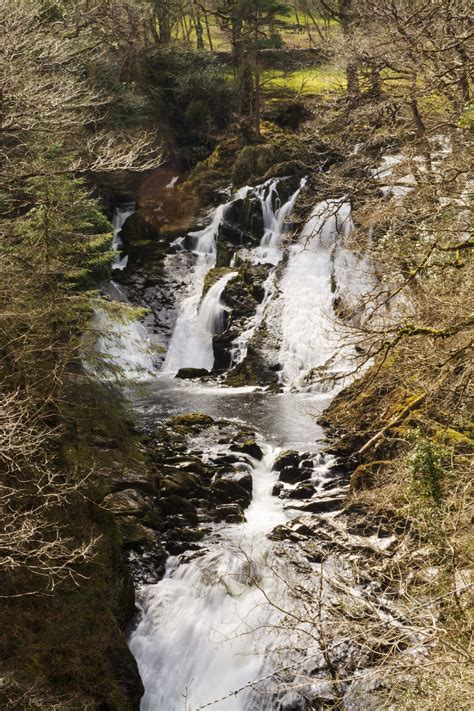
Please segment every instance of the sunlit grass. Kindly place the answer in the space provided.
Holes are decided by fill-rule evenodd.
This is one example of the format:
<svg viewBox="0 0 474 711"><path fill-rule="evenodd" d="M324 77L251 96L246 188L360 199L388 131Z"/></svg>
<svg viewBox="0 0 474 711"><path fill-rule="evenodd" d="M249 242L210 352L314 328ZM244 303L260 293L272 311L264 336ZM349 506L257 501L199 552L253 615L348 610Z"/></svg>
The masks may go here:
<svg viewBox="0 0 474 711"><path fill-rule="evenodd" d="M321 66L302 69L286 73L273 70L264 71L262 79L262 86L265 91L288 91L301 94L306 96L311 95L318 95L340 91L344 90L346 86L345 74L342 70L331 65L323 65Z"/></svg>

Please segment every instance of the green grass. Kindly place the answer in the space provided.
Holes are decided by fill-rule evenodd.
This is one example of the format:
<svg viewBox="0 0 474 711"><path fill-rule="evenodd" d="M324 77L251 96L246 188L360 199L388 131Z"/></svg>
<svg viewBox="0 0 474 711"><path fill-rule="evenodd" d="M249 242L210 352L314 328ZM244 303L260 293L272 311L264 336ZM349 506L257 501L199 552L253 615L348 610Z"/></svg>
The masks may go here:
<svg viewBox="0 0 474 711"><path fill-rule="evenodd" d="M270 70L264 72L262 80L262 86L265 92L282 91L287 91L299 93L305 96L326 94L344 90L346 85L344 71L331 65L323 65L323 66L297 70L292 72L286 73Z"/></svg>

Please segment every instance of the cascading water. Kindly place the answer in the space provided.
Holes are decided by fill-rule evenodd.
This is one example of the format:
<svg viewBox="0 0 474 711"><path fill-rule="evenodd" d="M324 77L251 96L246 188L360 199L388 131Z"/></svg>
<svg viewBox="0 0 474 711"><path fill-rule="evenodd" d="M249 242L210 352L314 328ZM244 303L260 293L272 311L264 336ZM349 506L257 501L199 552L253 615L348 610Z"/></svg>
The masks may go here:
<svg viewBox="0 0 474 711"><path fill-rule="evenodd" d="M290 197L286 202L282 204L278 195L277 188L278 180L272 179L257 188L255 192L260 199L262 206L264 233L259 247L252 252L259 261L276 264L280 261L282 253L279 247L282 234L285 229L285 223L294 208L296 201L301 190L306 185L306 178L302 178L299 187Z"/></svg>
<svg viewBox="0 0 474 711"><path fill-rule="evenodd" d="M297 515L294 505L285 508L284 499L272 495L278 474L273 467L279 448L260 442L265 457L260 461L247 456L247 468L252 474L253 496L243 524L213 524L203 542L204 548L198 556L169 558L164 579L141 590L141 620L129 640L146 690L141 711L196 711L210 707L223 711L272 711L277 708L273 675L278 665L274 652L284 647L284 662L300 666L305 655L321 650L308 640L303 647L283 623L283 612L294 569L276 552L275 543L266 537L278 525ZM215 396L197 384L179 384L160 405L172 413L189 411L190 403L197 399L202 412L218 410L252 424L259 420L260 398L266 398L270 416L264 412L279 445L307 452L308 443L296 443L289 437L312 431L306 409L317 407L314 394L300 395L310 370L328 365L338 372L347 370L347 352L334 328L334 278L339 263L351 263L344 248L339 244L352 230L350 203L328 200L316 206L297 243L288 246L288 259L280 277L274 267L282 258L281 238L285 225L305 180L283 206L277 201L276 181L269 181L251 192L261 200L265 232L258 248L243 251L253 263L272 265L264 285L265 296L247 328L235 342L234 360L244 359L249 340L261 326L280 334L279 357L282 381L288 391L278 396L241 394L241 402L233 389L216 389ZM227 272L201 297L206 272L215 265L218 229L231 203L218 207L210 226L190 235L196 259L186 297L182 300L163 371L175 371L183 367L213 369L212 335L225 329L225 307L221 302L224 289L237 272ZM302 454L314 462L310 485L314 485L314 496L327 496L328 462L322 455ZM289 407L287 430L283 436L277 422L284 421ZM198 446L211 450L219 446L212 440ZM297 703L297 694L291 690L286 700ZM252 189L244 187L235 197L245 197ZM230 398L227 409L217 400ZM321 490L316 489L318 479L323 481Z"/></svg>
<svg viewBox="0 0 474 711"><path fill-rule="evenodd" d="M198 314L198 321L205 330L212 335L221 333L225 327L225 315L228 310L221 302L221 298L226 286L230 280L237 276L238 272L232 272L225 275L212 286L210 288L203 299Z"/></svg>
<svg viewBox="0 0 474 711"><path fill-rule="evenodd" d="M114 378L118 375L122 378L133 380L140 380L147 379L152 375L154 368L153 359L151 355L150 341L146 328L135 318L127 319L122 316L114 319L104 308L96 308L92 320L92 327L98 335L96 347L105 366L105 377ZM114 232L112 247L117 253L122 245L120 233L125 222L134 212L134 205L126 205L115 209L112 221ZM103 290L111 301L128 303L127 294L112 280ZM113 269L123 270L127 263L128 255L121 259L118 255L112 266Z"/></svg>
<svg viewBox="0 0 474 711"><path fill-rule="evenodd" d="M112 225L114 229L114 232L112 244L112 249L117 252L117 256L113 264L113 269L123 270L127 266L128 260L128 254L121 258L119 252L123 245L123 244L120 234L123 227L128 218L134 213L135 208L134 204L125 204L127 205L120 206L115 209L112 219Z"/></svg>
<svg viewBox="0 0 474 711"><path fill-rule="evenodd" d="M93 318L93 329L99 334L96 347L100 353L105 365L111 369L108 377L114 378L116 373L122 378L133 380L143 380L151 377L154 369L153 359L150 352L150 340L146 329L137 319L122 320L113 317L101 308L95 311ZM111 282L106 289L111 300L127 303L127 297L117 284Z"/></svg>
<svg viewBox="0 0 474 711"><path fill-rule="evenodd" d="M193 251L197 255L188 293L180 305L176 325L169 346L163 369L166 372L173 372L186 367L212 370L214 360L212 349L212 333L216 333L206 324L199 307L206 273L216 264L216 243L220 226L228 210L232 203L245 197L253 190L246 186L237 191L231 201L216 208L211 224L202 230L189 233ZM293 208L299 193L306 181L302 179L298 188L284 204L280 204L276 188L278 180L273 179L258 187L252 194L260 200L262 208L264 231L260 246L252 251L252 258L256 261L277 264L281 257L281 251L278 247L286 221ZM221 294L228 280L223 282ZM246 347L244 342L241 347L242 353ZM212 291L213 296L218 292Z"/></svg>
<svg viewBox="0 0 474 711"><path fill-rule="evenodd" d="M301 387L305 376L313 369L329 364L333 369L335 357L342 368L347 353L341 352L340 337L335 326L337 319L333 308L334 290L332 279L335 251L338 238L346 236L352 228L350 203L342 201L325 201L316 205L309 220L303 229L297 244L290 246L288 262L280 283L281 297L278 301L278 316L281 332L281 343L279 361L282 365L282 382L291 387Z"/></svg>
<svg viewBox="0 0 474 711"><path fill-rule="evenodd" d="M234 711L253 708L250 689L237 698L231 693L265 672L266 664L255 652L258 648L265 649L272 624L278 616L270 604L263 610L264 599L261 589L269 596L277 595L277 579L265 572L265 565L271 553L271 543L264 535L286 519L281 501L271 495L276 473L271 471L276 452L269 447L262 461L248 459L253 472L254 490L252 503L247 510L245 524L226 526L224 540L216 537L210 544L208 552L195 560L180 565L178 559L170 558L164 580L148 589L143 603L144 617L131 637L130 646L138 662L146 692L142 704L143 711L177 711L182 708L197 710L204 704L219 699L217 708L223 711ZM254 707L262 710L272 708L264 703Z"/></svg>

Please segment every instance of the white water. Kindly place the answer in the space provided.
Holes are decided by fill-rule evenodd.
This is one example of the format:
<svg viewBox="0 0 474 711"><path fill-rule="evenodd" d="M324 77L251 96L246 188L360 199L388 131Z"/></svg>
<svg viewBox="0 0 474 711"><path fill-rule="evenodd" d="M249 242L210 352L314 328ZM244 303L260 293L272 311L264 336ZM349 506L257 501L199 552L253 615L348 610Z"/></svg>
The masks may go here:
<svg viewBox="0 0 474 711"><path fill-rule="evenodd" d="M132 380L146 380L152 376L154 368L150 341L146 328L135 318L126 319L124 314L114 317L102 308L97 308L94 313L92 324L94 330L97 334L97 341L96 346L107 371L106 376L124 378ZM111 282L108 289L111 300L127 303L127 297L117 284Z"/></svg>
<svg viewBox="0 0 474 711"><path fill-rule="evenodd" d="M237 276L238 272L230 272L217 281L208 291L203 299L198 312L198 320L201 326L210 334L221 334L225 327L225 315L228 310L221 301L222 295L226 286L230 280Z"/></svg>
<svg viewBox="0 0 474 711"><path fill-rule="evenodd" d="M261 680L275 670L274 651L284 646L284 665L300 658L296 643L291 649L291 633L282 626L282 616L274 604L284 608L288 589L285 580L293 574L283 558L275 561L275 544L265 537L275 526L289 519L281 500L270 494L278 475L272 469L277 450L264 444L265 458L260 462L250 459L253 481L253 498L243 525L217 524L205 539L206 553L191 560L169 559L165 579L142 590L142 617L129 642L137 661L146 692L141 705L142 711L196 711L207 707L221 711L275 711L275 699L264 690L272 686L273 679ZM264 323L279 333L283 383L290 389L304 390L306 377L313 368L327 366L338 373L348 368L347 355L335 330L334 295L331 277L343 265L358 264L339 243L351 232L350 204L343 201L326 201L316 206L297 243L288 247L288 261L276 289L274 271L265 284L266 295L251 324L235 343L235 357L244 358L251 335ZM235 272L224 275L209 291L199 307L205 274L214 265L218 230L227 206L219 206L209 227L193 235L197 257L188 294L182 302L164 368L170 372L184 366L213 368L212 334L223 328L222 291ZM274 184L273 180L256 190L262 202L265 232L260 246L251 252L256 261L278 264L282 256L281 235L303 182L288 202L272 211ZM201 411L211 396L203 389L186 383L179 386L188 411L197 399ZM274 397L270 419L284 418L285 398L300 397L287 393ZM228 411L235 417L243 414L245 395L240 406L231 394ZM299 440L310 430L303 418L295 424ZM170 412L174 412L176 393L170 393ZM256 411L257 401L249 401L246 405ZM257 412L251 414L252 423L262 416ZM323 460L315 477L328 465ZM308 654L313 651L309 642L304 649ZM278 430L277 421L270 426L274 432ZM290 408L292 420L297 413Z"/></svg>
<svg viewBox="0 0 474 711"><path fill-rule="evenodd" d="M117 256L112 266L114 269L123 270L126 266L128 262L128 255L126 255L122 258L120 258L119 252L123 244L120 235L122 229L126 221L134 212L134 205L130 204L122 207L117 207L114 212L112 219L112 223L114 230L112 245L112 249L117 252Z"/></svg>
<svg viewBox="0 0 474 711"><path fill-rule="evenodd" d="M100 371L100 375L106 378L123 378L131 380L142 380L150 378L154 369L153 359L151 355L151 344L146 328L135 317L127 318L123 312L116 317L104 308L96 308L92 320L92 328L97 333L96 348L100 355L101 365L95 369ZM115 209L112 219L114 230L112 249L118 252L122 244L120 233L125 222L134 212L134 205L127 205ZM115 301L127 304L128 300L123 290L112 280L105 290L111 301ZM119 254L111 267L121 270L125 268L128 260L127 254L121 260Z"/></svg>
<svg viewBox="0 0 474 711"><path fill-rule="evenodd" d="M291 213L301 190L306 185L306 178L302 178L299 187L290 197L286 203L281 204L276 188L278 180L272 179L260 186L256 190L256 194L260 199L262 205L264 232L260 245L257 249L253 250L253 254L257 257L257 261L276 264L280 261L282 254L280 247L281 237L285 230L287 219ZM276 203L276 210L272 207Z"/></svg>
<svg viewBox="0 0 474 711"><path fill-rule="evenodd" d="M272 544L264 535L286 520L281 501L270 495L276 474L271 470L276 452L269 448L261 463L252 459L254 488L252 505L246 510L247 523L225 526L225 540L216 537L210 544L208 553L191 562L179 565L178 559L170 559L164 580L147 590L142 604L144 616L131 638L130 647L137 660L146 690L141 707L143 711L176 711L184 709L195 711L211 701L220 700L212 707L223 711L243 711L253 708L250 688L236 696L232 693L265 673L268 664L256 651L263 652L275 638L271 625L275 624L280 615L272 606L267 604L262 589L271 599L280 600L280 582L267 566L271 563ZM271 709L262 697L255 709Z"/></svg>
<svg viewBox="0 0 474 711"><path fill-rule="evenodd" d="M352 227L350 203L342 201L324 201L316 205L309 220L303 229L297 244L290 246L288 262L279 286L281 295L277 305L281 331L281 341L279 361L282 365L282 382L291 387L302 387L304 379L313 369L328 365L333 368L336 359L343 368L346 354L342 352L333 304L334 296L331 280L337 240L348 235Z"/></svg>
<svg viewBox="0 0 474 711"><path fill-rule="evenodd" d="M219 283L223 287L213 286L200 307L201 297L205 277L208 271L215 266L216 256L216 244L219 228L225 216L226 211L233 201L246 197L252 189L246 186L237 191L231 201L216 208L212 220L208 226L202 230L189 233L193 241L193 250L197 256L187 295L180 304L176 325L170 341L167 354L163 368L164 372L176 372L181 368L192 367L211 371L213 367L212 334L219 332L219 323L215 331L213 321L214 317L219 321L224 315L224 310L217 307L224 288L231 276L224 277ZM255 196L259 198L262 205L264 232L260 246L251 252L254 260L276 264L280 260L282 252L279 248L280 239L285 227L285 223L293 208L298 195L306 181L302 179L299 187L286 203L279 205L275 186L279 181L272 179L255 189ZM247 342L244 338L239 348L240 352L245 352ZM271 206L277 201L276 210Z"/></svg>

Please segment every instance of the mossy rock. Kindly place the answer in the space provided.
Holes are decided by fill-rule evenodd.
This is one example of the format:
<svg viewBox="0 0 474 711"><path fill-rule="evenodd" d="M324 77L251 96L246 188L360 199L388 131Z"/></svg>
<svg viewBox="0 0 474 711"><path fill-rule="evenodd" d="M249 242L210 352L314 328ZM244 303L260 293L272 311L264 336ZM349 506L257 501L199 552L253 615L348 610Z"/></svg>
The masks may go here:
<svg viewBox="0 0 474 711"><path fill-rule="evenodd" d="M255 184L257 180L267 173L272 166L287 160L291 159L291 155L283 147L273 144L253 145L247 146L237 155L232 172L232 182L235 187L239 187L248 184Z"/></svg>
<svg viewBox="0 0 474 711"><path fill-rule="evenodd" d="M226 378L226 384L232 387L238 387L248 385L277 386L278 382L278 374L276 370L270 369L267 363L263 359L252 343L250 343L247 350L247 354L244 360L229 372Z"/></svg>
<svg viewBox="0 0 474 711"><path fill-rule="evenodd" d="M151 222L143 212L137 210L127 219L122 228L121 233L121 239L125 245L130 245L141 246L146 245L159 239L160 233L159 228Z"/></svg>
<svg viewBox="0 0 474 711"><path fill-rule="evenodd" d="M233 271L230 267L225 266L221 267L215 267L209 270L206 274L203 287L202 296L204 297L208 290L223 277L227 274Z"/></svg>
<svg viewBox="0 0 474 711"><path fill-rule="evenodd" d="M182 368L177 371L175 377L179 379L193 379L205 377L211 374L207 369L197 368L193 368L187 367L189 368Z"/></svg>
<svg viewBox="0 0 474 711"><path fill-rule="evenodd" d="M285 467L290 466L298 466L300 459L300 454L295 450L288 449L282 452L278 455L275 461L274 466L274 470L278 471L282 471Z"/></svg>
<svg viewBox="0 0 474 711"><path fill-rule="evenodd" d="M242 443L231 444L230 451L240 452L246 454L258 460L263 460L263 453L261 449L255 440L256 439L249 439Z"/></svg>
<svg viewBox="0 0 474 711"><path fill-rule="evenodd" d="M202 490L202 483L200 477L196 474L185 471L175 470L172 475L164 477L161 482L160 493L163 496L187 494L191 496L200 494Z"/></svg>
<svg viewBox="0 0 474 711"><path fill-rule="evenodd" d="M173 430L183 433L197 431L208 427L214 424L214 419L208 415L201 413L188 413L173 417L171 423Z"/></svg>

